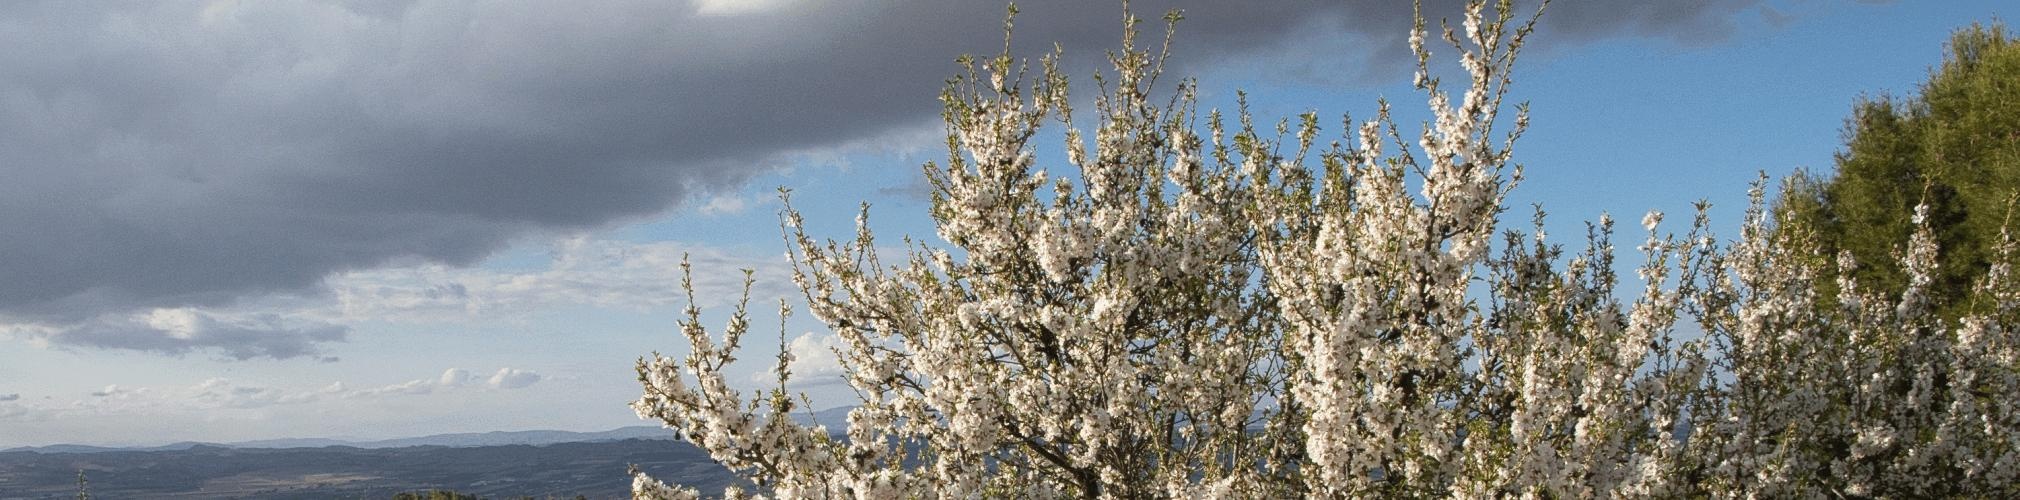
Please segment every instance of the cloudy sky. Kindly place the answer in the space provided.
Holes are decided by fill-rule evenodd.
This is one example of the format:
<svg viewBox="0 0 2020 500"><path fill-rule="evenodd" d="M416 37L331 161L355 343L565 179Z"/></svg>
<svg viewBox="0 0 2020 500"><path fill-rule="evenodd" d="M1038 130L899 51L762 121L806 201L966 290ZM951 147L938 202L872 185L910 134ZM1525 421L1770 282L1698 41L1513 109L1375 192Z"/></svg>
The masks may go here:
<svg viewBox="0 0 2020 500"><path fill-rule="evenodd" d="M380 437L531 428L598 430L639 423L623 405L637 394L630 363L643 353L682 351L674 329L680 256L692 256L703 307L726 304L745 267L758 271L758 296L785 295L774 190L789 187L817 232L847 234L856 204L868 200L881 233L929 235L916 169L938 151L937 91L960 55L1000 49L1003 4L996 0L612 0L593 2L485 2L453 0L0 2L0 447L56 443L137 444L299 437ZM1693 200L1712 199L1732 219L1753 173L1829 167L1849 105L1861 95L1913 93L1953 28L2016 13L1998 2L1858 2L1847 0L1731 0L1633 3L1557 0L1517 74L1516 97L1532 101L1535 125L1516 155L1530 170L1515 202L1544 204L1567 229L1602 212L1685 211ZM1248 90L1258 116L1369 114L1385 95L1406 113L1420 105L1407 86L1407 2L1364 0L1231 2L1136 0L1140 14L1184 7L1175 72L1199 78L1206 106L1231 107L1235 89ZM1035 56L1058 42L1083 83L1119 35L1121 7L1107 2L1022 1L1014 50ZM797 319L782 328L815 377L834 370L817 357L832 340L815 324ZM1457 16L1453 1L1430 1L1433 16Z"/></svg>

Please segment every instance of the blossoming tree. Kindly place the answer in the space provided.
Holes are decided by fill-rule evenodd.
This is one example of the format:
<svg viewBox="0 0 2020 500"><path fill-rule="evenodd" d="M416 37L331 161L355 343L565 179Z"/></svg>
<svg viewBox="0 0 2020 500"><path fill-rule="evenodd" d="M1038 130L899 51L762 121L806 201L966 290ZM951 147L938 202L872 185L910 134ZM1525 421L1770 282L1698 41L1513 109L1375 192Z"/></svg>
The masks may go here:
<svg viewBox="0 0 2020 500"><path fill-rule="evenodd" d="M1536 18L1476 0L1456 27L1411 29L1416 78L1434 119L1407 136L1382 104L1372 121L1343 120L1348 136L1322 145L1315 114L1259 129L1244 109L1231 127L1218 112L1199 113L1189 80L1163 98L1152 97L1171 38L1154 50L1137 45L1133 17L1093 106L1094 129L1084 132L1053 53L1033 74L1007 54L974 64L943 93L949 156L927 168L941 247L906 239L907 256L886 263L866 220L848 241L815 240L790 208L784 214L790 259L809 311L840 336L847 383L863 398L840 433L794 423L795 401L783 388L790 356L779 358L780 389L749 396L731 388L724 373L751 325L741 304L721 332L708 332L691 306L682 325L690 354L640 360L638 414L663 423L757 486L725 494L807 498L1045 497L1650 497L2011 496L2020 493L2020 340L2020 282L2012 278L2013 242L1980 286L1991 299L1957 322L1940 321L1923 292L1937 261L1926 229L1901 254L1913 283L1899 297L1865 293L1849 275L1849 257L1810 255L1804 231L1772 231L1761 183L1738 239L1721 243L1702 212L1683 236L1661 231L1659 212L1645 216L1638 279L1626 286L1615 276L1611 219L1592 224L1584 250L1568 256L1534 232L1502 231L1503 197L1522 175L1509 153L1528 122L1522 105L1502 116L1513 63ZM1037 164L1034 137L1054 120L1064 126L1065 176ZM1455 49L1464 79L1453 83L1432 76L1430 33ZM642 498L693 498L697 493L635 473L634 491ZM1834 300L1820 300L1817 283L1834 282Z"/></svg>

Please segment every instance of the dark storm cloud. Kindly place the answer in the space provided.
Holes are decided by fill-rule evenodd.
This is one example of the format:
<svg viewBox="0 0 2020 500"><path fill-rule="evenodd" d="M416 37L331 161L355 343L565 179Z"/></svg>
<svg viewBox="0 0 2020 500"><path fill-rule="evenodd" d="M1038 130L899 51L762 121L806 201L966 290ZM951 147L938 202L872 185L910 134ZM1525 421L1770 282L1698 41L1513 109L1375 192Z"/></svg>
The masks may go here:
<svg viewBox="0 0 2020 500"><path fill-rule="evenodd" d="M1692 2L1648 2L1558 1L1550 5L1541 25L1568 42L1623 35L1663 38L1694 44L1722 41L1735 31L1736 14L1763 4L1762 0L1704 0Z"/></svg>
<svg viewBox="0 0 2020 500"><path fill-rule="evenodd" d="M176 353L213 349L233 358L302 356L344 335L340 326L296 327L277 321L219 325L199 337L181 338L130 319L147 308L218 305L266 293L311 293L329 273L413 260L468 264L523 234L589 228L664 211L697 193L735 184L790 153L872 138L935 119L936 93L958 53L991 53L1000 45L1002 4L994 1L779 1L773 10L715 15L688 1L502 2L381 0L360 2L266 0L237 2L6 2L0 8L0 206L0 323L41 325L54 343ZM1134 7L1149 17L1183 3L1188 12L1180 43L1197 48L1195 64L1275 46L1317 29L1376 34L1394 51L1410 12L1405 2L1139 2ZM1730 31L1731 15L1753 1L1716 2L1558 2L1545 27L1571 40L1623 35L1712 40ZM1057 40L1085 64L1114 44L1119 9L1105 2L1023 1L1018 51L1036 54Z"/></svg>

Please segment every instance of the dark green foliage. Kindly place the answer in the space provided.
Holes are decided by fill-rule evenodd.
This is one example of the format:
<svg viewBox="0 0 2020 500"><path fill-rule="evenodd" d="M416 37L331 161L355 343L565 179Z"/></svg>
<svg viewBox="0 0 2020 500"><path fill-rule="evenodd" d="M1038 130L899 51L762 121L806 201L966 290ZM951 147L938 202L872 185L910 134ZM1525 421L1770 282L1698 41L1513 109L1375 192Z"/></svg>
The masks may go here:
<svg viewBox="0 0 2020 500"><path fill-rule="evenodd" d="M1898 255L1915 228L1911 220L1917 203L1929 204L1929 223L1939 242L1941 268L1930 293L1948 317L1955 317L1967 307L1972 285L1983 275L2006 218L2010 200L2020 189L2020 41L2010 37L2002 24L1972 26L1954 33L1942 62L1913 98L1882 96L1857 102L1847 123L1845 149L1836 154L1836 175L1826 178L1799 172L1790 182L1779 206L1795 223L1787 227L1814 231L1827 256L1848 250L1856 259L1862 288L1894 294L1907 286Z"/></svg>

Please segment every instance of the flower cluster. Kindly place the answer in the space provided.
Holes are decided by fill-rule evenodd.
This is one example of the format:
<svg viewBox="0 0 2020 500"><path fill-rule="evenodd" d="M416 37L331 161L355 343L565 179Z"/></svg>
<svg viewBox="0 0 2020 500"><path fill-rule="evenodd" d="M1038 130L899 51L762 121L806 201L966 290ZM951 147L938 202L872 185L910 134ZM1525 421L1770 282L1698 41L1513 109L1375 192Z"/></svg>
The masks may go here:
<svg viewBox="0 0 2020 500"><path fill-rule="evenodd" d="M949 158L926 167L942 249L908 239L904 261L885 263L864 215L852 240L816 240L791 208L783 216L789 255L809 312L838 334L847 382L862 398L839 437L789 420L797 404L783 389L790 357L779 358L780 390L748 397L728 387L724 374L750 324L740 304L719 337L703 328L693 307L682 324L690 354L640 360L639 416L662 422L758 487L724 494L789 498L1086 497L1656 497L2013 496L2020 493L2020 284L2011 267L2020 246L2009 240L1966 318L1944 322L1923 292L1936 266L1934 242L1924 230L1901 253L1914 284L1899 298L1864 292L1850 276L1850 256L1816 255L1802 228L1784 227L1765 207L1762 182L1737 240L1720 242L1702 209L1686 234L1662 233L1660 212L1646 215L1635 288L1616 277L1610 217L1590 225L1584 251L1570 255L1544 239L1540 209L1533 232L1502 231L1504 196L1522 174L1509 153L1527 123L1526 112L1500 117L1513 63L1531 27L1505 3L1472 2L1458 26L1436 31L1459 55L1462 91L1435 77L1421 19L1410 39L1433 120L1408 141L1383 104L1373 121L1344 120L1348 136L1322 146L1315 114L1260 131L1244 108L1230 129L1218 112L1198 113L1191 81L1162 103L1151 97L1169 46L1140 48L1132 17L1093 107L1097 128L1081 131L1054 53L1033 74L1007 55L975 63L943 93ZM1065 174L1039 167L1032 141L1051 120L1064 124ZM693 498L697 493L636 474L635 491L641 498Z"/></svg>

